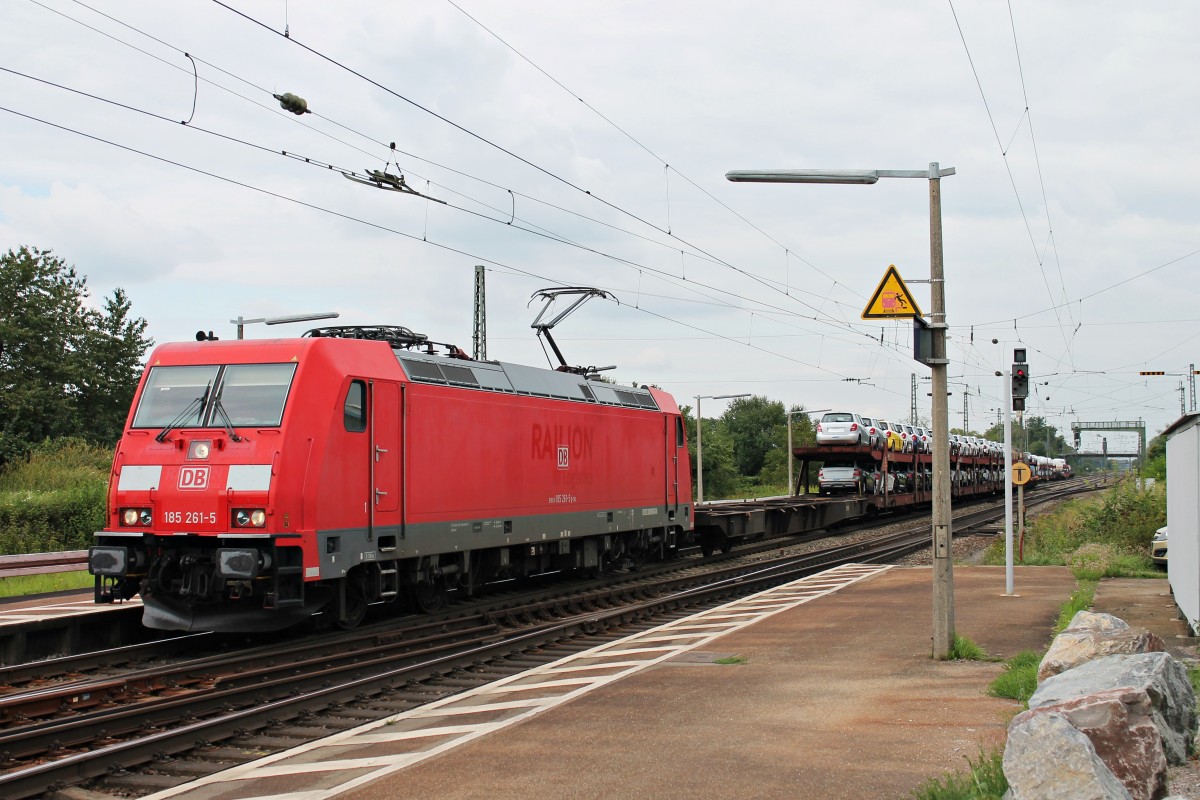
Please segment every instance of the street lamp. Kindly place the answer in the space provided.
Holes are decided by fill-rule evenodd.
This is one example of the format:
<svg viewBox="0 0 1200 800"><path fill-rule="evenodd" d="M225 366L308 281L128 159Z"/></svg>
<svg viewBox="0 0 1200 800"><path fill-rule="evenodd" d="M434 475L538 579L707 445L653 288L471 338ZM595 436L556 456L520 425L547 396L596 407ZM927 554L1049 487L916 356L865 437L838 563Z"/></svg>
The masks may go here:
<svg viewBox="0 0 1200 800"><path fill-rule="evenodd" d="M940 178L955 174L955 168L940 169L938 162L931 162L926 170L751 170L726 172L726 178L734 182L874 184L881 178L923 178L928 180L930 217L931 357L925 360L932 372L933 460L933 513L932 534L934 573L933 601L934 655L940 658L947 656L952 648L954 632L951 508L949 462L947 379L946 324L940 193Z"/></svg>
<svg viewBox="0 0 1200 800"><path fill-rule="evenodd" d="M702 399L727 399L749 397L749 393L712 396L696 396L696 411L697 467L697 492L696 503L703 502L703 476L702 453L702 417L700 408Z"/></svg>
<svg viewBox="0 0 1200 800"><path fill-rule="evenodd" d="M259 323L264 323L268 325L284 324L288 323L326 319L339 318L339 312L319 312L311 314L304 314L267 318L257 318L249 319L240 317L229 321L237 326L237 339L243 339L243 329L246 324Z"/></svg>
<svg viewBox="0 0 1200 800"><path fill-rule="evenodd" d="M789 495L795 494L793 473L794 465L792 427L792 416L798 414L811 414L822 413L833 409L823 409L809 410L801 409L795 411L787 412L787 445L788 477Z"/></svg>

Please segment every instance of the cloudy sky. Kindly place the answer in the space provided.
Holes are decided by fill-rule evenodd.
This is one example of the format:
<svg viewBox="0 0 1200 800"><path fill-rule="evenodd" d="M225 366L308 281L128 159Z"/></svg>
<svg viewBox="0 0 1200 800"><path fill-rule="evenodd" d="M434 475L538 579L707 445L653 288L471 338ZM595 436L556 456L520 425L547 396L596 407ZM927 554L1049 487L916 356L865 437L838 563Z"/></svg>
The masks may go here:
<svg viewBox="0 0 1200 800"><path fill-rule="evenodd" d="M530 295L546 286L593 286L613 297L588 303L554 330L569 363L619 366L609 374L621 382L656 383L694 407L696 396L751 393L812 409L836 408L907 420L915 381L919 417L930 417L929 369L912 360L911 323L859 318L891 263L929 313L929 181L886 179L872 186L732 184L723 175L735 169L927 169L931 161L957 171L941 181L953 426L983 431L1002 408L999 369L1008 370L1013 347L1026 347L1035 385L1028 407L1055 425L1144 419L1152 435L1179 417L1191 364L1200 364L1200 64L1195 43L1200 3L1052 0L783 2L427 0L421 2L0 0L0 252L23 244L52 249L87 277L95 302L123 287L157 343L192 338L199 328L233 339L233 320L336 310L339 324L398 324L471 350L474 266L486 266L488 357L505 361L547 363L530 326L541 306ZM351 182L341 172L402 174L410 188L446 204ZM272 97L289 91L306 99L310 114L291 115ZM247 338L300 334L308 325L255 326ZM705 416L720 414L725 401L704 400Z"/></svg>

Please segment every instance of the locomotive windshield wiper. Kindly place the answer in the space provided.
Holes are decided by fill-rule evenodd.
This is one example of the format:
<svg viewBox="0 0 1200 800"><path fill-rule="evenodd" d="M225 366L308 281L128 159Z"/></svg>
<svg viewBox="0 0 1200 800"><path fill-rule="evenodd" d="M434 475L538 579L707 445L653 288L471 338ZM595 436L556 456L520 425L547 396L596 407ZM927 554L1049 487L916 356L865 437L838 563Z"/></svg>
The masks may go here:
<svg viewBox="0 0 1200 800"><path fill-rule="evenodd" d="M164 441L171 430L180 426L193 414L202 411L207 402L213 383L209 381L203 394L193 400L155 436L155 440L160 443Z"/></svg>
<svg viewBox="0 0 1200 800"><path fill-rule="evenodd" d="M225 426L226 431L233 442L238 442L242 441L242 437L235 431L231 420L224 408L221 398L218 395L213 402L213 410L219 415Z"/></svg>

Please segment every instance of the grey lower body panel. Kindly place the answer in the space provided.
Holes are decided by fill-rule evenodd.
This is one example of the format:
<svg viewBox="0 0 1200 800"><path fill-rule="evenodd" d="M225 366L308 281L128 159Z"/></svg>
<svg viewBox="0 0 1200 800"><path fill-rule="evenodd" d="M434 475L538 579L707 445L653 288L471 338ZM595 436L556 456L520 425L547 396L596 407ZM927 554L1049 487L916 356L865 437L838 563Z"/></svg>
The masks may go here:
<svg viewBox="0 0 1200 800"><path fill-rule="evenodd" d="M497 548L568 543L592 537L655 529L691 530L691 506L649 506L597 511L577 511L548 514L480 519L378 526L372 531L363 528L317 531L317 541L321 579L340 578L354 567L364 563L408 559Z"/></svg>

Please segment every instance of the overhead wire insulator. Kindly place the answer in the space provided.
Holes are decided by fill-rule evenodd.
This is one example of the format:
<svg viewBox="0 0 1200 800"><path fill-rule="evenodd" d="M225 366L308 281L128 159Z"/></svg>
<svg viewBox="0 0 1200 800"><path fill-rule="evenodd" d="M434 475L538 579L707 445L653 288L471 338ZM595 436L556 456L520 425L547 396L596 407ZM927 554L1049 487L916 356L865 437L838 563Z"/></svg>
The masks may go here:
<svg viewBox="0 0 1200 800"><path fill-rule="evenodd" d="M306 100L298 95L289 92L281 95L275 93L273 96L280 104L283 109L297 115L302 115L309 112Z"/></svg>

